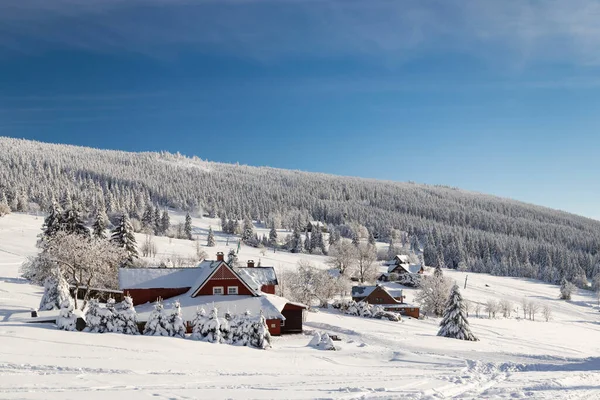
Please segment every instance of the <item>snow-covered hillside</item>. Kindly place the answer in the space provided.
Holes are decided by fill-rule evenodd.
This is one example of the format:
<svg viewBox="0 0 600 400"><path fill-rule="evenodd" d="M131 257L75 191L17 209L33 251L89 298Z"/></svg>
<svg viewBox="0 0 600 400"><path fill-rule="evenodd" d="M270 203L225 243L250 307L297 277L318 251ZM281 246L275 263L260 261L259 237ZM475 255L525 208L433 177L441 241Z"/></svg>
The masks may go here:
<svg viewBox="0 0 600 400"><path fill-rule="evenodd" d="M351 398L420 399L451 398L511 399L515 398L552 399L600 398L600 314L591 293L579 291L570 302L558 301L558 287L534 281L468 273L468 287L462 292L469 301L485 303L489 299L509 299L518 304L523 297L551 306L554 320L547 322L518 319L493 319L470 317L472 330L480 338L478 343L436 337L438 319L417 320L407 319L400 323L346 316L326 311L309 314L305 328L341 335L340 351L324 351L307 346L311 336L295 335L274 338L273 347L267 351L170 338L58 331L49 324L23 324L30 309L37 307L42 291L19 278L18 268L26 257L36 253L35 243L43 218L12 213L0 219L0 398L18 399L195 398L273 399ZM240 260L253 259L283 269L294 268L299 259L304 258L324 267L325 257L266 252L242 246ZM157 237L158 257L195 254L193 242ZM216 229L219 225L218 220L194 219L195 232L201 235L202 245L209 225ZM211 257L215 251L224 251L238 243L226 245L226 237L217 232L217 247L203 248ZM463 285L465 273L445 271L448 276ZM414 290L406 290L409 301L413 298Z"/></svg>

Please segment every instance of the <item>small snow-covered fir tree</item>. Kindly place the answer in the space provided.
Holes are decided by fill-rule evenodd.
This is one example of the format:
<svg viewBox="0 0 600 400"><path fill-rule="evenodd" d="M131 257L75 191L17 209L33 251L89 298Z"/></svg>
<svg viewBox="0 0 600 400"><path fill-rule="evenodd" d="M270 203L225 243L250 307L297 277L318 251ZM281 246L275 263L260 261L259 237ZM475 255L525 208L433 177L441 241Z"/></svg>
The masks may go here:
<svg viewBox="0 0 600 400"><path fill-rule="evenodd" d="M114 298L110 297L107 301L106 306L101 312L102 320L102 324L105 328L105 332L122 333L122 328L118 319L116 315L115 302Z"/></svg>
<svg viewBox="0 0 600 400"><path fill-rule="evenodd" d="M132 264L134 259L139 257L136 245L136 240L134 235L134 231L127 214L123 214L119 221L119 224L113 229L110 241L119 247L124 249L127 253L127 263Z"/></svg>
<svg viewBox="0 0 600 400"><path fill-rule="evenodd" d="M164 308L161 300L158 298L154 306L154 309L151 313L145 325L143 333L144 335L157 336L169 336L168 323L168 316L165 315Z"/></svg>
<svg viewBox="0 0 600 400"><path fill-rule="evenodd" d="M320 332L316 331L315 332L308 345L312 347L317 347L320 345L321 341L321 336Z"/></svg>
<svg viewBox="0 0 600 400"><path fill-rule="evenodd" d="M567 300L571 300L572 294L575 290L576 289L575 285L574 285L565 278L563 277L561 281L560 292L560 299Z"/></svg>
<svg viewBox="0 0 600 400"><path fill-rule="evenodd" d="M191 217L189 213L187 213L185 218L184 229L184 233L185 239L192 240L192 221Z"/></svg>
<svg viewBox="0 0 600 400"><path fill-rule="evenodd" d="M294 228L289 244L289 248L290 252L295 253L301 253L303 248L303 244L302 239L299 228Z"/></svg>
<svg viewBox="0 0 600 400"><path fill-rule="evenodd" d="M213 308L209 316L208 320L206 324L206 340L212 343L222 343L222 334L220 328L220 322L218 316L218 312L217 308Z"/></svg>
<svg viewBox="0 0 600 400"><path fill-rule="evenodd" d="M78 206L75 205L70 208L65 210L60 224L61 230L67 233L80 235L84 237L89 237L90 233L83 220L81 216L81 212Z"/></svg>
<svg viewBox="0 0 600 400"><path fill-rule="evenodd" d="M172 306L168 317L168 325L167 325L169 336L176 337L185 338L186 328L185 324L182 317L181 309L179 301L175 301Z"/></svg>
<svg viewBox="0 0 600 400"><path fill-rule="evenodd" d="M93 234L94 237L100 239L106 239L106 221L107 217L103 210L99 209L96 214L94 222L92 226Z"/></svg>
<svg viewBox="0 0 600 400"><path fill-rule="evenodd" d="M161 217L160 222L160 231L162 234L166 234L170 227L170 218L167 210L164 210Z"/></svg>
<svg viewBox="0 0 600 400"><path fill-rule="evenodd" d="M54 236L60 229L62 221L63 216L62 211L58 203L54 201L51 206L49 215L45 218L44 223L42 229L43 231L42 236L42 240L50 238Z"/></svg>
<svg viewBox="0 0 600 400"><path fill-rule="evenodd" d="M237 266L238 262L238 257L234 249L230 249L230 250L227 257L227 264L232 267Z"/></svg>
<svg viewBox="0 0 600 400"><path fill-rule="evenodd" d="M116 308L116 317L117 321L115 322L120 328L120 332L126 334L135 335L139 335L139 329L137 323L137 314L133 304L133 299L128 295L126 295L123 300Z"/></svg>
<svg viewBox="0 0 600 400"><path fill-rule="evenodd" d="M85 315L86 327L83 331L97 333L101 333L105 332L105 328L102 324L102 317L103 313L98 300L94 298L89 300L87 307Z"/></svg>
<svg viewBox="0 0 600 400"><path fill-rule="evenodd" d="M206 312L204 308L200 308L196 310L196 314L194 319L192 323L192 333L191 338L195 340L204 340L206 336L203 332L208 332L206 328L206 323L207 325L208 320L206 316Z"/></svg>
<svg viewBox="0 0 600 400"><path fill-rule="evenodd" d="M254 347L262 349L265 349L270 346L271 342L271 336L269 332L265 317L261 312L260 316L253 322L250 340L250 344Z"/></svg>
<svg viewBox="0 0 600 400"><path fill-rule="evenodd" d="M243 222L242 235L241 239L244 243L251 244L253 245L255 232L254 231L254 226L250 218L246 217Z"/></svg>
<svg viewBox="0 0 600 400"><path fill-rule="evenodd" d="M212 229L213 228L209 226L209 229L207 239L207 246L209 247L213 247L216 245L215 240L214 234Z"/></svg>
<svg viewBox="0 0 600 400"><path fill-rule="evenodd" d="M1 217L10 213L11 211L10 207L8 204L8 202L5 194L4 191L0 191L0 217Z"/></svg>
<svg viewBox="0 0 600 400"><path fill-rule="evenodd" d="M458 285L454 284L452 288L440 326L438 336L453 338L470 341L476 341L478 340L475 335L471 332L467 318L465 305L460 292Z"/></svg>
<svg viewBox="0 0 600 400"><path fill-rule="evenodd" d="M306 253L311 253L312 249L311 236L309 232L307 231L305 231L305 237L303 246Z"/></svg>
<svg viewBox="0 0 600 400"><path fill-rule="evenodd" d="M40 302L39 310L43 311L45 310L60 309L60 305L65 301L74 303L69 291L69 286L60 269L55 269L50 277L46 278L44 285L44 293Z"/></svg>
<svg viewBox="0 0 600 400"><path fill-rule="evenodd" d="M73 302L69 301L62 301L59 316L56 321L57 327L62 330L71 331L76 331L76 321L77 319L75 315L73 314L74 308Z"/></svg>
<svg viewBox="0 0 600 400"><path fill-rule="evenodd" d="M228 310L220 321L220 328L222 336L222 343L233 344L233 336L231 328L231 325L234 318Z"/></svg>
<svg viewBox="0 0 600 400"><path fill-rule="evenodd" d="M277 244L278 235L274 224L272 224L269 233L269 245L275 247Z"/></svg>

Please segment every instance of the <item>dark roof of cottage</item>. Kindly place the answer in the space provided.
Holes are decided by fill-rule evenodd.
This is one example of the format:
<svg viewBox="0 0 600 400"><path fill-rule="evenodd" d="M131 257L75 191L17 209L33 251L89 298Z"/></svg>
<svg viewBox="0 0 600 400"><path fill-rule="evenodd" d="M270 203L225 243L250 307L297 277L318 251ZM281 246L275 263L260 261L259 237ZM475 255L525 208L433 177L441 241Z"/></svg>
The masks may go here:
<svg viewBox="0 0 600 400"><path fill-rule="evenodd" d="M353 286L352 289L352 297L358 297L356 298L362 297L366 297L370 295L377 287L378 286Z"/></svg>

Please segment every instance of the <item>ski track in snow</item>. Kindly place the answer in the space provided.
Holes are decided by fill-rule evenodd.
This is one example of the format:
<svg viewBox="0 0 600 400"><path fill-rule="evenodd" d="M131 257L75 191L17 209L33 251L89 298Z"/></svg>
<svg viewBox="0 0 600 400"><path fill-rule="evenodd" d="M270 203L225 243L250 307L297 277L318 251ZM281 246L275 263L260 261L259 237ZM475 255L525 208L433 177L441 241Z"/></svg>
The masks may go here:
<svg viewBox="0 0 600 400"><path fill-rule="evenodd" d="M466 298L483 304L489 298L499 299L513 296L516 304L525 296L552 304L556 321L548 323L512 319L506 320L470 319L473 330L480 338L481 342L467 343L436 337L438 320L406 320L400 323L345 316L329 311L308 314L307 328L342 335L341 351L327 352L306 347L311 336L295 335L274 339L273 349L264 351L168 338L129 337L122 335L60 332L45 324L25 324L10 320L14 316L36 307L42 291L19 277L18 270L23 260L36 252L35 241L43 219L25 215L13 214L0 219L0 399L78 399L135 398L193 399L197 398L268 399L276 398L309 399L600 399L600 332L599 315L592 298L583 293L571 302L560 302L555 298L557 287L539 282L469 273L469 288L463 292ZM242 258L259 259L280 269L293 268L299 258L307 259L320 267L325 267L325 257L289 254L283 252L260 254L258 250L242 247ZM163 255L189 254L195 251L191 242L156 238ZM193 219L195 232L204 235L209 226L218 227L218 220ZM205 250L210 253L227 250L225 236L216 231L217 247ZM462 283L465 274L448 270L450 277ZM405 290L409 300L415 291ZM175 214L174 222L184 216Z"/></svg>

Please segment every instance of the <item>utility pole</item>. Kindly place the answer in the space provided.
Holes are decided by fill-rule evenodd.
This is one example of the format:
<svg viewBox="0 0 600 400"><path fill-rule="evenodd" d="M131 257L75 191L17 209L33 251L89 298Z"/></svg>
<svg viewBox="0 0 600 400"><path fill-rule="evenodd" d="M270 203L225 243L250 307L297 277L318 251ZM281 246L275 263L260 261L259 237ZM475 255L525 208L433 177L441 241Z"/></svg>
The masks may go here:
<svg viewBox="0 0 600 400"><path fill-rule="evenodd" d="M466 274L465 279L464 289L466 289L467 285L468 274L467 276Z"/></svg>

